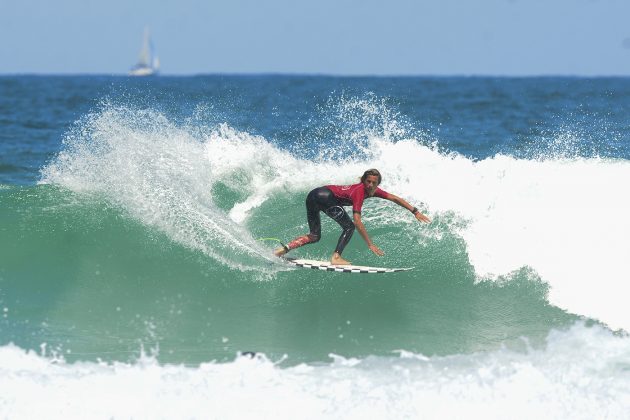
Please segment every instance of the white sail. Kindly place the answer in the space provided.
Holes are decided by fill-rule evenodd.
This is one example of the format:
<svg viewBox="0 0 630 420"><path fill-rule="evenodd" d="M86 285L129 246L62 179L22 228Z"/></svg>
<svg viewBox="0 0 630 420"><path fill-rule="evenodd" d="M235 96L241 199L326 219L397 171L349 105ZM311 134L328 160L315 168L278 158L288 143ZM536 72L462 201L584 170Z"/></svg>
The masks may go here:
<svg viewBox="0 0 630 420"><path fill-rule="evenodd" d="M157 74L159 67L159 60L155 54L154 55L153 47L150 36L149 28L147 26L144 31L143 43L142 48L139 54L138 63L130 70L129 75L136 76L145 76Z"/></svg>

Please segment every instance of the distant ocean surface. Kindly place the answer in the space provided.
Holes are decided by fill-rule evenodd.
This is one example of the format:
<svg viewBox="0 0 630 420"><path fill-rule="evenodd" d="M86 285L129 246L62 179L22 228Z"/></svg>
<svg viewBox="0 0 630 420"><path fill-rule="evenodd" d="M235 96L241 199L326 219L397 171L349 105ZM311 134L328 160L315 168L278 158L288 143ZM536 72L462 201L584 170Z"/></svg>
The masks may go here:
<svg viewBox="0 0 630 420"><path fill-rule="evenodd" d="M630 411L630 117L630 78L580 78L240 76L145 77L0 76L0 418L314 418L410 418L559 419L628 418ZM368 168L378 168L383 175L382 188L406 199L432 218L432 224L419 224L410 213L388 201L372 199L364 203L363 220L374 242L386 253L376 258L356 233L343 255L356 264L416 268L409 272L382 275L332 273L288 267L270 255L276 243L259 238L289 240L308 231L303 200L310 189L327 184L351 184ZM328 260L340 233L338 225L323 215L323 240L291 252L294 256Z"/></svg>

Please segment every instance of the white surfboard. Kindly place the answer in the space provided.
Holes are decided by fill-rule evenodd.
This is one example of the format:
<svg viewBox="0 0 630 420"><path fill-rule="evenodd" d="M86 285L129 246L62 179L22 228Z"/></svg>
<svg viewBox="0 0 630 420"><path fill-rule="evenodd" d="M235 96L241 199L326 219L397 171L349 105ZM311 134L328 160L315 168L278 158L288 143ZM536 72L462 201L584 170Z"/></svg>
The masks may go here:
<svg viewBox="0 0 630 420"><path fill-rule="evenodd" d="M372 267L366 266L344 265L336 265L332 264L328 261L321 261L286 257L284 258L288 263L299 267L317 269L325 271L329 271L349 273L392 273L412 270L412 268L394 268Z"/></svg>

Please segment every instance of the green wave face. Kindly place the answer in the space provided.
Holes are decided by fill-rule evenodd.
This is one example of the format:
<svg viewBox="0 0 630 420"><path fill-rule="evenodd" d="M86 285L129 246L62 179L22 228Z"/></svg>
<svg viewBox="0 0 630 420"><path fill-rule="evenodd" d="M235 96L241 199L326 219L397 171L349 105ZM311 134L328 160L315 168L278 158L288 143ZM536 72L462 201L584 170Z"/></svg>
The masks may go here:
<svg viewBox="0 0 630 420"><path fill-rule="evenodd" d="M226 264L199 247L176 240L159 226L142 223L127 210L97 194L77 193L50 184L31 187L0 189L0 305L4 311L0 322L2 344L12 342L23 348L39 349L42 344L72 360L128 360L137 357L141 348L159 350L160 360L184 363L231 359L237 351L261 351L273 358L286 354L291 362L328 360L330 352L346 356L388 355L399 348L432 356L525 345L522 336L534 343L545 338L551 328L567 325L576 318L546 303L547 288L531 271L524 269L513 273L501 282L478 282L470 265L464 243L456 232L459 223L454 215L438 215L430 228L420 229L408 218L394 219L401 210L388 205L372 208L376 218L365 220L369 231L387 255L378 259L369 252L357 234L343 255L357 263L416 267L410 272L382 275L333 273L304 269L292 269L263 258L254 261L246 255L247 267ZM253 212L243 227L252 238L272 235L287 239L306 230L302 192L275 193ZM332 220L323 219L323 240L294 252L298 256L327 259L336 242L339 230ZM229 208L240 193L218 182L211 191L217 208ZM231 241L223 241L220 256L231 253ZM377 223L390 215L388 223Z"/></svg>

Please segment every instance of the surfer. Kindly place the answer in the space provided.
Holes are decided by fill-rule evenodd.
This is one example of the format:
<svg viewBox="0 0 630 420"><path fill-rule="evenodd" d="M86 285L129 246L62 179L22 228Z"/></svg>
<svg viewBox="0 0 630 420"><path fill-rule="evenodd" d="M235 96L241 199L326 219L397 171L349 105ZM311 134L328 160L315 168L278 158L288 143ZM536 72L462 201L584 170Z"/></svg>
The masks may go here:
<svg viewBox="0 0 630 420"><path fill-rule="evenodd" d="M340 256L352 236L356 227L372 252L380 257L385 253L372 242L361 220L361 213L363 202L366 198L377 197L389 200L403 207L412 212L418 221L427 223L431 220L421 213L413 206L403 199L387 192L378 187L382 180L380 172L376 169L369 169L362 175L360 183L346 186L330 185L316 188L307 195L306 202L307 218L310 231L309 234L298 237L274 251L275 256L281 256L293 249L319 241L321 234L321 221L319 213L322 211L338 223L343 230L331 259L331 264L346 265L351 263ZM352 206L353 221L348 215L343 206Z"/></svg>

